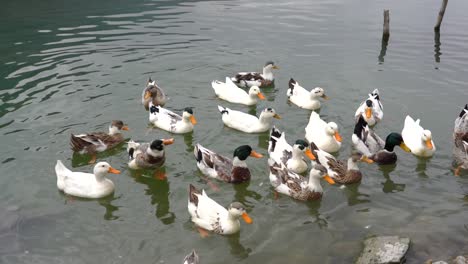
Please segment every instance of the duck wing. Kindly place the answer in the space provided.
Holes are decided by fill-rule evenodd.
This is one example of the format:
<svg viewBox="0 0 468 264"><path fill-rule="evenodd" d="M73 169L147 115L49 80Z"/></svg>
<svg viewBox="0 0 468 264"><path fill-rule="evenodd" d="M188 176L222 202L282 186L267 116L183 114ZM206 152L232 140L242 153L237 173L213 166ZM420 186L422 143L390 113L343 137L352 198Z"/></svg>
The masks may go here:
<svg viewBox="0 0 468 264"><path fill-rule="evenodd" d="M289 159L292 158L292 149L291 145L288 144L285 138L285 133L280 131L275 127L273 126L270 133L268 152L269 153L271 158L272 158L276 161L279 161L285 164L286 164Z"/></svg>
<svg viewBox="0 0 468 264"><path fill-rule="evenodd" d="M205 167L210 168L216 171L217 177L226 182L230 182L232 174L233 165L232 160L204 147L197 143L194 149L194 153L196 157L197 162L202 163Z"/></svg>
<svg viewBox="0 0 468 264"><path fill-rule="evenodd" d="M92 150L103 150L107 148L107 145L112 145L120 142L124 139L122 137L118 137L102 132L92 132L94 133L74 135L71 133L70 144L73 151L78 152L85 149Z"/></svg>

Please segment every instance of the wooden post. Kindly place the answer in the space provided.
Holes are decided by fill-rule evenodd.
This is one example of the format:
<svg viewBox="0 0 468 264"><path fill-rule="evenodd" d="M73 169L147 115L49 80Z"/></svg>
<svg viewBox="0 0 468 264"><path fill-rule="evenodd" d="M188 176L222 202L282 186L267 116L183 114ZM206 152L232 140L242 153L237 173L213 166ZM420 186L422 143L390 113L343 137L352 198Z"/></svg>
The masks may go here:
<svg viewBox="0 0 468 264"><path fill-rule="evenodd" d="M440 31L440 27L445 13L446 8L448 1L449 0L442 0L442 5L439 12L436 24L434 28L435 31Z"/></svg>
<svg viewBox="0 0 468 264"><path fill-rule="evenodd" d="M383 34L382 39L386 41L388 41L390 35L389 28L389 10L384 10L384 19L383 30Z"/></svg>
<svg viewBox="0 0 468 264"><path fill-rule="evenodd" d="M435 61L436 63L440 63L440 55L442 54L441 51L440 33L439 31L435 31L434 34L434 43ZM437 70L437 67L436 68Z"/></svg>

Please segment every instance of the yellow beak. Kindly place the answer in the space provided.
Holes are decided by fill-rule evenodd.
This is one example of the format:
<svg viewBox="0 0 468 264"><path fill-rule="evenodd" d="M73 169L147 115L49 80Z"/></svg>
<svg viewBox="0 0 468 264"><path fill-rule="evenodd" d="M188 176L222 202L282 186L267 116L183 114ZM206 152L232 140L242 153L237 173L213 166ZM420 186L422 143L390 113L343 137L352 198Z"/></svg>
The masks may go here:
<svg viewBox="0 0 468 264"><path fill-rule="evenodd" d="M190 115L190 120L193 125L197 124L197 122L196 118L192 115L191 117Z"/></svg>
<svg viewBox="0 0 468 264"><path fill-rule="evenodd" d="M408 152L412 152L411 151L403 141L399 146L400 146L400 149L401 147L404 151Z"/></svg>
<svg viewBox="0 0 468 264"><path fill-rule="evenodd" d="M307 149L305 152L306 156L308 157L312 160L316 160L316 158L313 154L310 149Z"/></svg>

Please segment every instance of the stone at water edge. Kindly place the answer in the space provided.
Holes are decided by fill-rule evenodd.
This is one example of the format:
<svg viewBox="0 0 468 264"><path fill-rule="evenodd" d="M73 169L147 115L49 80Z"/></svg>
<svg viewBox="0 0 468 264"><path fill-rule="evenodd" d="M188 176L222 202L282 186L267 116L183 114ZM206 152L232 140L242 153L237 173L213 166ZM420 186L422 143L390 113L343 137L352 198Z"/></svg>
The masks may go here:
<svg viewBox="0 0 468 264"><path fill-rule="evenodd" d="M459 257L456 257L453 261L454 264L468 264L468 259L466 257L462 256L457 256Z"/></svg>
<svg viewBox="0 0 468 264"><path fill-rule="evenodd" d="M364 249L355 264L382 264L403 263L405 259L405 255L409 247L410 242L410 238L403 238L396 236L382 236L378 237L373 237L369 238L364 241Z"/></svg>

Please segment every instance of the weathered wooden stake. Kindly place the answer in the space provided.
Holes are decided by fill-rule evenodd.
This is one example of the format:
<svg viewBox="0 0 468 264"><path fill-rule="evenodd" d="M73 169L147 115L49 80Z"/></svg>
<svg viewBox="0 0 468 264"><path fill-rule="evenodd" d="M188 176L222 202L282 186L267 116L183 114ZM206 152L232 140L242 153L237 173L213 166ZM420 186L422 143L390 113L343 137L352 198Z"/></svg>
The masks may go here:
<svg viewBox="0 0 468 264"><path fill-rule="evenodd" d="M388 41L390 35L389 28L389 10L384 10L384 19L383 30L383 34L382 38L384 41Z"/></svg>
<svg viewBox="0 0 468 264"><path fill-rule="evenodd" d="M435 31L439 31L445 12L448 1L449 0L442 0L442 5L439 12L436 24L434 28Z"/></svg>

